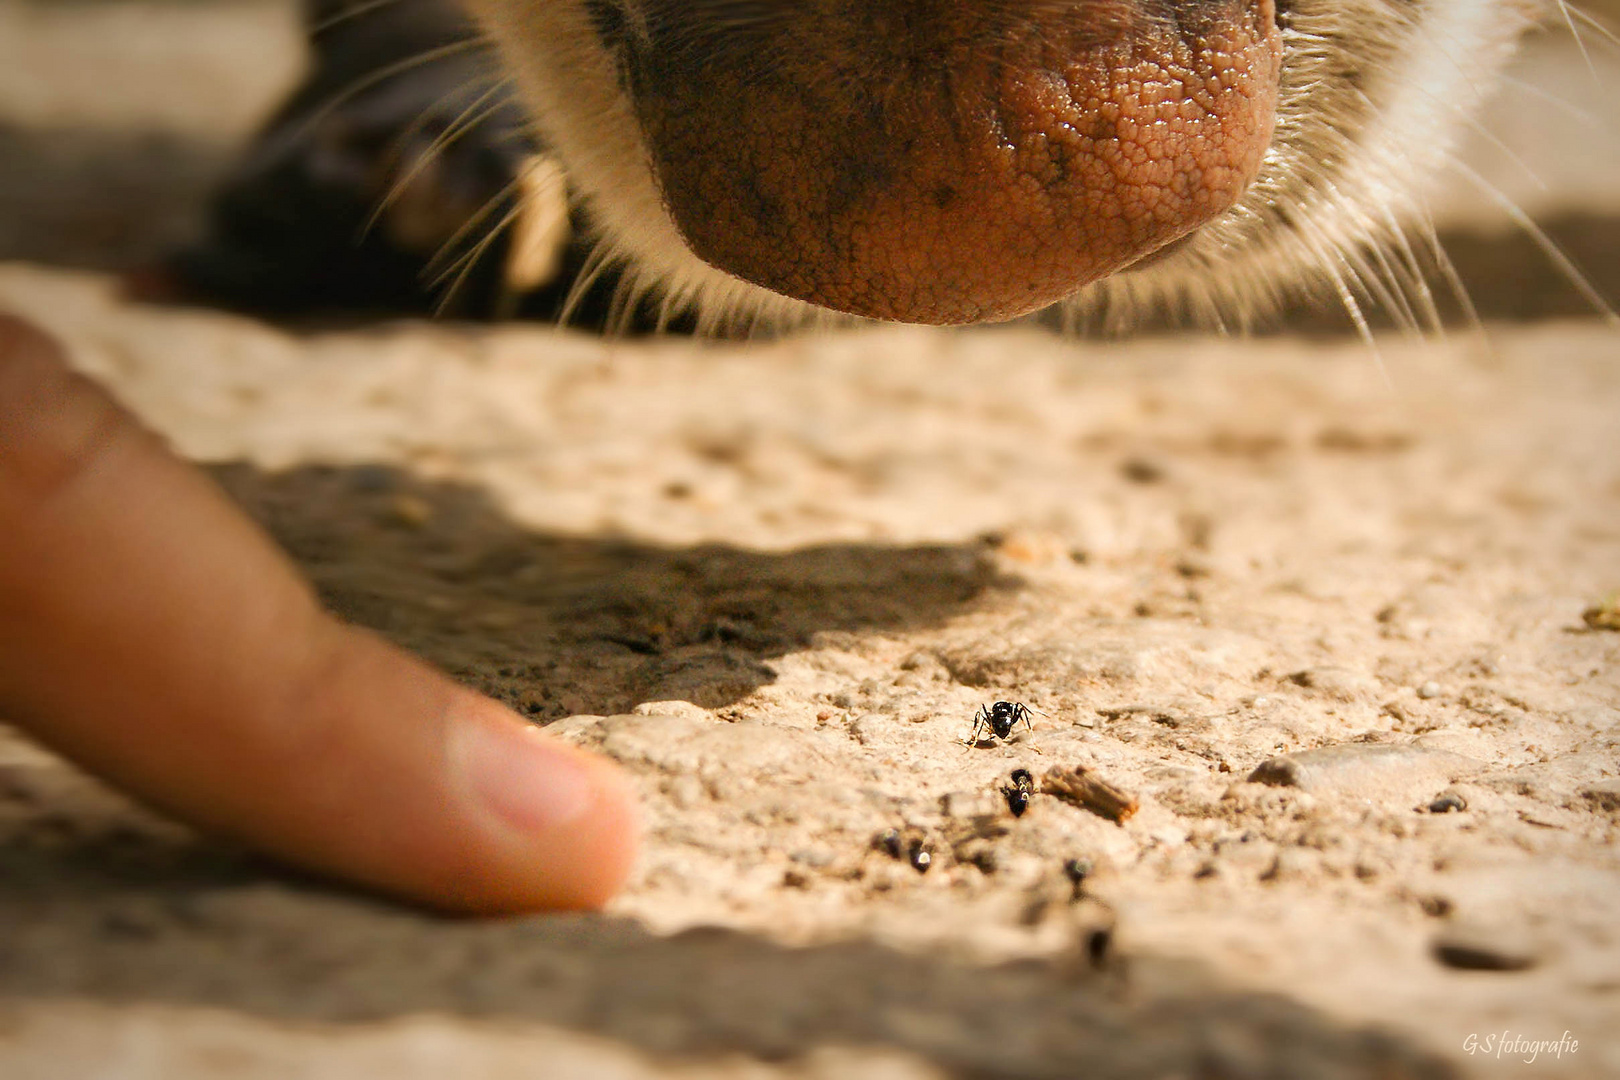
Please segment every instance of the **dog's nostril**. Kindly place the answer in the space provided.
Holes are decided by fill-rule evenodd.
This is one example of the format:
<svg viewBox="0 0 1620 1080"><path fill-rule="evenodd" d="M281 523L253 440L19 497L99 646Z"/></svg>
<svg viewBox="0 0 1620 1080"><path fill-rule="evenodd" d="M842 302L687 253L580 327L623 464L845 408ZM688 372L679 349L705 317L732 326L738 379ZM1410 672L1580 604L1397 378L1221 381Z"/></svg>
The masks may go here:
<svg viewBox="0 0 1620 1080"><path fill-rule="evenodd" d="M1281 49L1272 0L1117 0L1111 3L1009 5L998 0L819 0L751 26L746 49L721 32L686 26L675 60L654 47L630 61L635 101L668 209L696 255L741 278L822 306L879 318L942 323L1006 319L1041 307L1170 243L1233 204L1257 171L1271 135Z"/></svg>

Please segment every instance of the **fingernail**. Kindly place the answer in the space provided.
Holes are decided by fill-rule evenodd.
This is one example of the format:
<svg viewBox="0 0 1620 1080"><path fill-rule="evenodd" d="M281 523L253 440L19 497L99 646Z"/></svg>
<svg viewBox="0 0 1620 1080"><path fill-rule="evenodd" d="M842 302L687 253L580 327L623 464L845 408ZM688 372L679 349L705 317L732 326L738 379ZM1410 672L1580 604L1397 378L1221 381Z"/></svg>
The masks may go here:
<svg viewBox="0 0 1620 1080"><path fill-rule="evenodd" d="M476 715L462 718L453 737L458 744L460 764L475 795L510 826L529 834L549 832L584 815L590 809L595 788L584 766L571 752L547 739L536 729L504 718Z"/></svg>

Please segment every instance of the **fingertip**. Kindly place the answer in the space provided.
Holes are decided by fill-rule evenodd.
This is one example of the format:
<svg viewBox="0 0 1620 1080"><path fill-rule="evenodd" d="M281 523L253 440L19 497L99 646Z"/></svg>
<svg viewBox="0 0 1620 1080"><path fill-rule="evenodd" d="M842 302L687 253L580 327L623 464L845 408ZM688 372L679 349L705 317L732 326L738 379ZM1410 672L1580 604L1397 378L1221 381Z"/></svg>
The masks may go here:
<svg viewBox="0 0 1620 1080"><path fill-rule="evenodd" d="M107 468L107 450L140 430L101 392L72 373L59 344L26 321L0 311L0 517L28 526L0 529L0 571L13 570L13 637L0 619L0 683L36 736L167 812L308 868L440 909L482 914L599 908L623 886L633 867L639 836L637 801L630 778L608 760L551 739L497 703L474 693L368 634L338 625L317 612L307 587L254 527L191 470L163 453L123 454ZM34 512L52 496L53 515ZM71 500L58 497L86 476ZM99 671L97 680L63 674Z"/></svg>
<svg viewBox="0 0 1620 1080"><path fill-rule="evenodd" d="M490 876L478 893L457 898L480 913L601 908L623 885L632 871L640 833L638 802L631 780L619 767L597 755L561 743L490 700L472 695L452 711L450 726L451 759L462 787L498 839L499 861L514 867Z"/></svg>

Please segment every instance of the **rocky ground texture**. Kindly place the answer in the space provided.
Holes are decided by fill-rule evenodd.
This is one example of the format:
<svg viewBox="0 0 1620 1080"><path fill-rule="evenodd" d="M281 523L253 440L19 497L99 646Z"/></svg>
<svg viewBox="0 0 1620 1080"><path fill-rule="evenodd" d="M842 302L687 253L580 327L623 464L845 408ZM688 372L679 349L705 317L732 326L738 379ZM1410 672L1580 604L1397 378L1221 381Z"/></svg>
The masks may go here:
<svg viewBox="0 0 1620 1080"><path fill-rule="evenodd" d="M104 101L70 78L6 80L4 140L31 153L0 160L0 304L50 326L90 371L213 473L300 561L329 602L568 738L618 759L639 779L650 828L632 884L603 916L450 922L315 884L159 820L0 728L0 1073L8 1077L1173 1077L1620 1076L1620 338L1598 319L1498 322L1431 340L1275 336L1248 342L1181 336L1100 345L1025 327L962 332L876 328L752 344L603 339L547 327L417 323L312 328L126 302L106 271L172 241L292 48L283 7L142 8L166 29L138 137L128 94ZM114 49L134 0L77 8L0 6L44 50ZM976 710L1001 700L1027 704L1030 724L968 746ZM199 96L171 86L196 77L243 89ZM1607 220L1598 184L1581 211ZM135 177L91 195L95 176ZM251 44L262 64L226 64Z"/></svg>

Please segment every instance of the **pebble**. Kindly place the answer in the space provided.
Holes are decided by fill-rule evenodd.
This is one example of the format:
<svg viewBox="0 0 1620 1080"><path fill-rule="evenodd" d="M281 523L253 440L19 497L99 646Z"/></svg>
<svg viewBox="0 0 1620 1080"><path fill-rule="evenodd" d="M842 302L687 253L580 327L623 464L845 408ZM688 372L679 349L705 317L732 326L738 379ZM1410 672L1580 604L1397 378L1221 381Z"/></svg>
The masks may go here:
<svg viewBox="0 0 1620 1080"><path fill-rule="evenodd" d="M1418 902L1421 910L1428 916L1438 918L1448 917L1455 909L1455 904L1450 898L1441 894L1429 894L1420 898Z"/></svg>
<svg viewBox="0 0 1620 1080"><path fill-rule="evenodd" d="M1337 794L1372 800L1413 799L1477 768L1477 762L1459 755L1409 744L1347 743L1276 756L1261 763L1248 775L1248 782L1295 788L1317 794Z"/></svg>
<svg viewBox="0 0 1620 1080"><path fill-rule="evenodd" d="M1070 547L1061 536L1051 532L1036 530L1015 530L1002 538L996 546L996 554L1001 558L1016 564L1034 567L1060 565L1071 561Z"/></svg>
<svg viewBox="0 0 1620 1080"><path fill-rule="evenodd" d="M1428 812L1432 814L1439 814L1466 810L1468 806L1466 798L1460 793L1453 789L1449 789L1436 796L1428 805Z"/></svg>
<svg viewBox="0 0 1620 1080"><path fill-rule="evenodd" d="M712 720L713 716L711 712L689 701L681 700L640 702L629 711L632 716L672 716L700 720Z"/></svg>
<svg viewBox="0 0 1620 1080"><path fill-rule="evenodd" d="M1594 631L1605 630L1620 630L1620 592L1599 603L1587 607L1582 613L1582 618L1587 628Z"/></svg>
<svg viewBox="0 0 1620 1080"><path fill-rule="evenodd" d="M1527 970L1541 961L1540 950L1526 937L1506 928L1458 925L1446 929L1436 936L1432 944L1433 955L1442 965L1461 970L1507 972Z"/></svg>
<svg viewBox="0 0 1620 1080"><path fill-rule="evenodd" d="M1443 693L1442 689L1438 683L1433 681L1426 681L1417 688L1416 693L1420 699L1429 700L1439 697Z"/></svg>
<svg viewBox="0 0 1620 1080"><path fill-rule="evenodd" d="M1137 455L1126 459L1120 466L1120 474L1130 482L1146 485L1161 482L1167 477L1169 471L1165 461L1143 455Z"/></svg>

